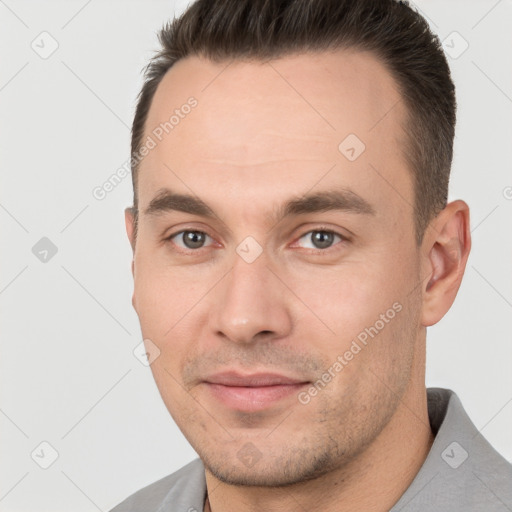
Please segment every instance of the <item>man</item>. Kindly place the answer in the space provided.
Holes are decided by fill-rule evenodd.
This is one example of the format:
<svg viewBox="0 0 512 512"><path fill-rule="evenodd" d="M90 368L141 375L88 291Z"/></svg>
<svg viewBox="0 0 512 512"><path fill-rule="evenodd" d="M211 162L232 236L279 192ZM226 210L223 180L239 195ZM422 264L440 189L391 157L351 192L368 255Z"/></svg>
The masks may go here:
<svg viewBox="0 0 512 512"><path fill-rule="evenodd" d="M452 390L425 389L426 328L438 322L450 308L457 294L470 250L469 209L463 200L447 203L456 107L453 83L440 44L423 19L407 3L390 0L199 0L160 33L161 51L150 63L139 99L132 132L134 206L126 211L126 227L133 250L134 307L139 317L152 372L168 410L200 458L125 500L113 511L285 511L512 510L512 467L479 435Z"/></svg>

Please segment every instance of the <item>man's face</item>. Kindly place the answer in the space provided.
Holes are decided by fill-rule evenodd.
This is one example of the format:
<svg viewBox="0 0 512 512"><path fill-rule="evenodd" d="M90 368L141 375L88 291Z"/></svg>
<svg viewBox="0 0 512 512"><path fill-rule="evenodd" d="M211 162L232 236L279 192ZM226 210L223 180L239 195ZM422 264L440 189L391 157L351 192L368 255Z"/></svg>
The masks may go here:
<svg viewBox="0 0 512 512"><path fill-rule="evenodd" d="M390 421L401 398L422 375L417 360L422 349L420 261L414 230L412 178L403 156L405 108L391 75L371 54L343 51L288 57L268 62L213 62L193 57L179 62L165 75L152 102L145 131L157 143L141 163L138 181L139 216L134 258L134 304L150 354L156 345L160 353L150 367L169 412L211 472L221 480L237 484L276 485L307 480L345 464L368 447ZM206 203L211 212L191 210L192 202L176 202L169 194L189 195ZM172 129L158 130L174 114ZM193 108L183 107L192 96Z"/></svg>

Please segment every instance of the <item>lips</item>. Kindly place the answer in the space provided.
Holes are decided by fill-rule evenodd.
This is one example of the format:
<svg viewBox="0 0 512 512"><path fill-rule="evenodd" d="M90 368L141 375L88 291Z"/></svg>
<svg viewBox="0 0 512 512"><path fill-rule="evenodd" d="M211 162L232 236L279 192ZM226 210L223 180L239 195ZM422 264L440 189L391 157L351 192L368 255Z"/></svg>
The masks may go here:
<svg viewBox="0 0 512 512"><path fill-rule="evenodd" d="M247 412L255 412L270 408L285 400L296 396L304 386L310 383L300 378L289 377L284 375L271 373L262 373L245 375L232 371L210 375L204 382L210 397L231 409Z"/></svg>
<svg viewBox="0 0 512 512"><path fill-rule="evenodd" d="M306 381L298 379L287 377L283 375L271 373L261 373L249 375L244 375L231 371L214 374L206 379L204 381L214 384L220 384L225 386L248 387L258 387L282 385L291 385L305 383Z"/></svg>

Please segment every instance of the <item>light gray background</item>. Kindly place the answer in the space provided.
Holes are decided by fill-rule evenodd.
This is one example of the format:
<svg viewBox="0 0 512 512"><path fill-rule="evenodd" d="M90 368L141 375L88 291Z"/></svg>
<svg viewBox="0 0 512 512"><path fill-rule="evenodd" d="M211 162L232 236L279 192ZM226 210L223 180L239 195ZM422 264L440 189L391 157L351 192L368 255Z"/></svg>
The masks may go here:
<svg viewBox="0 0 512 512"><path fill-rule="evenodd" d="M123 210L132 201L129 176L101 202L91 192L126 162L129 154L129 129L141 80L141 69L157 46L156 32L165 21L186 4L167 1L30 1L0 0L0 156L1 160L0 221L3 248L0 252L1 376L0 426L1 432L0 510L12 512L107 511L129 494L182 466L196 456L163 406L149 368L142 365L131 352L142 341L137 319L131 307L131 251L125 236ZM512 68L510 64L512 0L417 1L435 31L458 53L463 47L456 30L470 45L458 58L449 57L458 95L458 122L450 199L462 198L470 204L473 247L465 276L455 304L442 322L429 330L427 385L454 388L476 425L499 452L512 461L512 227ZM31 250L42 237L48 237L58 248L57 255L42 263ZM41 469L31 456L43 463L52 453L42 442L47 441L58 453L58 459L47 469ZM42 33L46 30L60 46L49 58L42 59L30 44L48 52L53 41Z"/></svg>

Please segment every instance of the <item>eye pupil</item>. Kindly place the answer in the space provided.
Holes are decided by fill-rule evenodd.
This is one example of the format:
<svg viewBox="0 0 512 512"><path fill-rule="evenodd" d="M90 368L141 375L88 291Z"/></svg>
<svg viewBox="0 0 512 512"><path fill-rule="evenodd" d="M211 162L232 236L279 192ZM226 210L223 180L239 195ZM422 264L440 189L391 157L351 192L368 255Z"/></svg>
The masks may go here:
<svg viewBox="0 0 512 512"><path fill-rule="evenodd" d="M194 231L188 231L183 234L183 241L185 245L189 248L193 249L196 248L200 248L204 244L205 240L205 234L200 232Z"/></svg>
<svg viewBox="0 0 512 512"><path fill-rule="evenodd" d="M321 249L326 248L333 244L333 240L334 234L324 231L315 231L312 235L312 239L313 243L316 247Z"/></svg>

